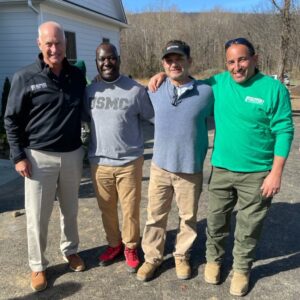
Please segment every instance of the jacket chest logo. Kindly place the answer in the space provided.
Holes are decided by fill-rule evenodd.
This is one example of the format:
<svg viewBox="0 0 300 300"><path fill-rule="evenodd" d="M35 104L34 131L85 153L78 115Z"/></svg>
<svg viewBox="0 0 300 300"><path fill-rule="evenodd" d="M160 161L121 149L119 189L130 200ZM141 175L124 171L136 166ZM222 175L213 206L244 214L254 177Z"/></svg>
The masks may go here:
<svg viewBox="0 0 300 300"><path fill-rule="evenodd" d="M34 91L42 89L47 88L47 84L45 83L38 83L40 84L35 84L30 86L32 92L33 91Z"/></svg>

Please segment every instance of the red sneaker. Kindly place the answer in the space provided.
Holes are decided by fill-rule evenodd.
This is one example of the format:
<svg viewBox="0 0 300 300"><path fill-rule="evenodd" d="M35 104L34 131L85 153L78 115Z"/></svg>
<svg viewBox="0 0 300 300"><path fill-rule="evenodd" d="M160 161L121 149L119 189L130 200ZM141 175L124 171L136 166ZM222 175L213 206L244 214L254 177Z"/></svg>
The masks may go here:
<svg viewBox="0 0 300 300"><path fill-rule="evenodd" d="M99 265L102 266L106 266L112 263L116 258L122 254L123 246L122 241L118 246L114 247L112 247L108 246L104 252L99 256Z"/></svg>
<svg viewBox="0 0 300 300"><path fill-rule="evenodd" d="M131 249L127 247L125 247L124 256L125 254L126 263L128 267L128 271L131 273L133 273L137 271L137 267L139 266L140 262L138 256L137 249Z"/></svg>

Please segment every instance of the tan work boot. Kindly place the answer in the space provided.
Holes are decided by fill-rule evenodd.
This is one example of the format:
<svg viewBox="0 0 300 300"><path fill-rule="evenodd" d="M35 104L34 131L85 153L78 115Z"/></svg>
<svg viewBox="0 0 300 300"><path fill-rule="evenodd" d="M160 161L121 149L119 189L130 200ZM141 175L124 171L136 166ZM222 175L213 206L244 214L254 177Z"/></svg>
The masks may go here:
<svg viewBox="0 0 300 300"><path fill-rule="evenodd" d="M84 262L78 254L72 254L68 256L63 256L63 259L67 262L69 263L69 268L74 271L76 272L80 272L85 270L85 264Z"/></svg>
<svg viewBox="0 0 300 300"><path fill-rule="evenodd" d="M138 269L137 274L137 279L141 281L147 281L153 278L155 272L159 265L157 264L153 264L146 262L144 262L142 266Z"/></svg>
<svg viewBox="0 0 300 300"><path fill-rule="evenodd" d="M183 280L189 279L191 276L191 268L187 259L183 258L176 258L175 256L175 265L177 278Z"/></svg>
<svg viewBox="0 0 300 300"><path fill-rule="evenodd" d="M47 286L46 274L45 271L40 271L42 272L31 272L31 288L35 291L40 291L44 290Z"/></svg>
<svg viewBox="0 0 300 300"><path fill-rule="evenodd" d="M243 273L233 272L233 276L231 280L230 293L231 295L238 296L244 296L248 291L249 282L250 272Z"/></svg>
<svg viewBox="0 0 300 300"><path fill-rule="evenodd" d="M220 273L221 265L217 263L213 262L207 262L205 266L204 277L205 281L210 284L218 284L220 281Z"/></svg>

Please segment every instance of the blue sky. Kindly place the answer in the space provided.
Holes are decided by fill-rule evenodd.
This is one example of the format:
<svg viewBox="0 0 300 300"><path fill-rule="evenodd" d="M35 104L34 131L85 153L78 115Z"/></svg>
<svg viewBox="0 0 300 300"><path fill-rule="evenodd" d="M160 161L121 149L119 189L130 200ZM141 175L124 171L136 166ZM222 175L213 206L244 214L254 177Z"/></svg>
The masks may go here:
<svg viewBox="0 0 300 300"><path fill-rule="evenodd" d="M265 8L267 0L122 0L125 11L134 12L141 12L147 10L155 11L159 11L163 9L168 9L173 6L176 6L177 9L182 12L194 12L207 11L211 10L215 8L220 8L224 10L244 12L251 12L256 11L260 9Z"/></svg>

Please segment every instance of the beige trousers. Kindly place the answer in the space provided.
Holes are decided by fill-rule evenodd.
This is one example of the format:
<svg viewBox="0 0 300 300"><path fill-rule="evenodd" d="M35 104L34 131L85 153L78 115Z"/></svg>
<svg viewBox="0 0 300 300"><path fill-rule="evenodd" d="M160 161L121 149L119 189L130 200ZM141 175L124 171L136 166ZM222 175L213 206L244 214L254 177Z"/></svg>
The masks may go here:
<svg viewBox="0 0 300 300"><path fill-rule="evenodd" d="M92 178L99 207L101 211L103 224L109 246L115 247L120 243L121 239L127 247L132 249L136 248L140 241L140 210L141 192L142 168L144 159L141 157L123 166L115 166L93 165L91 167ZM123 217L122 230L122 235L119 228L118 209L118 200L120 201L121 209Z"/></svg>
<svg viewBox="0 0 300 300"><path fill-rule="evenodd" d="M197 231L196 227L197 223L196 217L198 208L198 204L202 188L203 177L202 172L194 174L178 173L172 173L162 169L152 163L149 188L148 217L144 231L142 242L142 247L145 254L145 261L154 264L158 264L162 262L166 235L166 231L168 215L171 209L172 200L174 195L179 212L179 224L175 247L174 256L189 259L190 250L197 235Z"/></svg>
<svg viewBox="0 0 300 300"><path fill-rule="evenodd" d="M79 241L77 224L78 202L78 191L80 183L82 168L83 150L80 146L77 150L69 152L52 152L28 149L26 151L27 157L32 166L32 174L31 178L25 178L25 204L27 223L28 253L29 257L29 264L32 271L39 272L45 270L48 264L48 261L45 256L45 252L47 243L48 225L53 208L54 201L57 196L59 202L61 235L60 244L60 249L65 256L77 253Z"/></svg>

